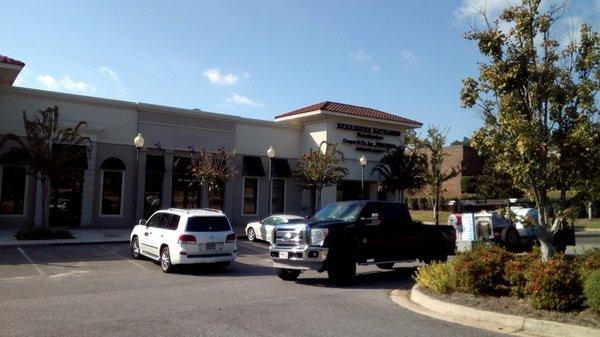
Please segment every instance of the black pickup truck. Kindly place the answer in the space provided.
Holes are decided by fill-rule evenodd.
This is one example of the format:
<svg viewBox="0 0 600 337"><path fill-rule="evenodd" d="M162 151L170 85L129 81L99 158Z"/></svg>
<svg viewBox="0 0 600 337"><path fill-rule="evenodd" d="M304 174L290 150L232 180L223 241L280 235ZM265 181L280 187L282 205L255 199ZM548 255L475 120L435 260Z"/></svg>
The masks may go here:
<svg viewBox="0 0 600 337"><path fill-rule="evenodd" d="M405 204L394 202L366 201L350 201L330 204L321 209L310 219L300 220L276 226L274 230L270 254L279 277L284 280L296 280L302 271L310 270L327 271L330 281L336 284L345 284L351 282L356 273L356 264L374 264L383 269L391 269L395 262L418 259L422 261L444 260L455 251L455 229L451 226L437 226L423 225L413 221Z"/></svg>

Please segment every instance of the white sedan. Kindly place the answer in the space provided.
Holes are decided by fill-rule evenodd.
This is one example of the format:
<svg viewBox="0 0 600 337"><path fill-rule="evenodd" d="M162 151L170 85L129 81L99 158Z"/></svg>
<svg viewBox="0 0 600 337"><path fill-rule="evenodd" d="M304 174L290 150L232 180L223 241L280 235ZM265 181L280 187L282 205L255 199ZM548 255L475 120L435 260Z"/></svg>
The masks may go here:
<svg viewBox="0 0 600 337"><path fill-rule="evenodd" d="M295 215L278 214L276 215L272 215L266 218L261 221L254 222L247 224L245 231L247 235L248 241L261 240L266 241L270 243L273 230L276 225L281 224L287 223L293 220L305 219L303 217Z"/></svg>

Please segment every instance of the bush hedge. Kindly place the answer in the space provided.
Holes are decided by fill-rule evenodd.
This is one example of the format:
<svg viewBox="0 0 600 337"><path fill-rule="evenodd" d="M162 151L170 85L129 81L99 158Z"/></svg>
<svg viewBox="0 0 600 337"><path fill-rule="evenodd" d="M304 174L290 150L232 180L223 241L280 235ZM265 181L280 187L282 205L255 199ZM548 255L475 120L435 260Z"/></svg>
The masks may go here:
<svg viewBox="0 0 600 337"><path fill-rule="evenodd" d="M505 289L507 283L504 278L505 265L512 258L512 254L497 246L489 245L476 245L471 251L458 254L452 263L456 277L456 287L458 291L475 294L493 294Z"/></svg>
<svg viewBox="0 0 600 337"><path fill-rule="evenodd" d="M586 298L585 303L591 308L597 311L600 311L600 270L595 270L588 275L585 281L583 291L585 298Z"/></svg>
<svg viewBox="0 0 600 337"><path fill-rule="evenodd" d="M414 277L415 281L422 286L441 294L446 294L455 291L455 280L454 269L451 263L433 262L432 263L418 268Z"/></svg>
<svg viewBox="0 0 600 337"><path fill-rule="evenodd" d="M515 255L499 247L490 245L476 245L470 252L460 253L453 259L445 263L434 263L418 268L414 278L418 284L438 293L447 293L455 291L474 294L483 294L495 296L509 294L513 296L528 298L531 306L537 309L566 311L582 308L584 304L595 310L600 311L600 249L591 250L582 256L572 260L562 255L558 255L545 262L540 259L539 249L524 255Z"/></svg>

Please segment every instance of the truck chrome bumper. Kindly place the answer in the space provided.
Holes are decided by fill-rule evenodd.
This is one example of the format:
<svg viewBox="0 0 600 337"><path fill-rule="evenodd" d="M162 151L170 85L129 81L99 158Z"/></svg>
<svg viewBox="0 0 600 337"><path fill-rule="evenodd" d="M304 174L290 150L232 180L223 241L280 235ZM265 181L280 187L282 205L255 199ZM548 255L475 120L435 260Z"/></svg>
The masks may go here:
<svg viewBox="0 0 600 337"><path fill-rule="evenodd" d="M304 270L321 270L323 266L323 262L326 260L328 252L328 248L311 246L301 248L293 247L283 247L271 246L269 249L269 254L274 264L274 268L282 268Z"/></svg>

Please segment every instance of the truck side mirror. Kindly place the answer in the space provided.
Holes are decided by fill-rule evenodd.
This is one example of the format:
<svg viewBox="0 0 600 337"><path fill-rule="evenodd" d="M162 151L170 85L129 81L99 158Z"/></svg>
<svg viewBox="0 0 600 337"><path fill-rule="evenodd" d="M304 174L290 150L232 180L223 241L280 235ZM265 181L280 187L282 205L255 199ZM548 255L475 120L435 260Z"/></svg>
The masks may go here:
<svg viewBox="0 0 600 337"><path fill-rule="evenodd" d="M362 221L363 219L365 225L372 226L376 226L380 224L380 222L379 213L372 213L370 217L368 218L362 218Z"/></svg>
<svg viewBox="0 0 600 337"><path fill-rule="evenodd" d="M138 223L138 225L145 226L146 226L146 219L140 219Z"/></svg>

